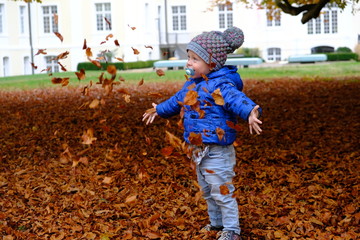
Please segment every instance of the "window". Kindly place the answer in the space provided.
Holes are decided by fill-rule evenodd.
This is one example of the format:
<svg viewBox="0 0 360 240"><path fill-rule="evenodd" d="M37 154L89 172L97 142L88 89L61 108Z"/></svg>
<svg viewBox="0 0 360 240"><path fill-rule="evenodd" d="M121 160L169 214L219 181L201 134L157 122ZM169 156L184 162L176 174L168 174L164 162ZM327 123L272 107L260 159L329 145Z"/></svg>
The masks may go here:
<svg viewBox="0 0 360 240"><path fill-rule="evenodd" d="M31 59L27 56L25 57L24 58L24 74L27 75L32 73L31 65L30 60Z"/></svg>
<svg viewBox="0 0 360 240"><path fill-rule="evenodd" d="M307 28L308 34L333 34L338 32L338 12L339 11L335 10L324 9L324 11L322 11L322 13L318 18L309 20L307 24Z"/></svg>
<svg viewBox="0 0 360 240"><path fill-rule="evenodd" d="M26 28L27 30L25 23L26 25L26 8L25 6L21 6L19 7L20 15L20 32L21 34L25 34L26 32Z"/></svg>
<svg viewBox="0 0 360 240"><path fill-rule="evenodd" d="M332 29L332 33L337 33L338 31L338 27L337 29L338 25L337 10L333 10L332 12L331 10L331 18L332 24L331 22Z"/></svg>
<svg viewBox="0 0 360 240"><path fill-rule="evenodd" d="M281 59L281 49L279 48L269 48L267 51L268 55L267 60L270 61L280 61Z"/></svg>
<svg viewBox="0 0 360 240"><path fill-rule="evenodd" d="M232 3L227 3L229 4L221 4L218 6L219 10L219 28L222 29L228 28L233 26L233 7Z"/></svg>
<svg viewBox="0 0 360 240"><path fill-rule="evenodd" d="M277 9L275 10L267 10L266 14L267 16L267 26L270 27L277 26L281 26L281 11Z"/></svg>
<svg viewBox="0 0 360 240"><path fill-rule="evenodd" d="M4 32L4 26L3 28L4 18L4 4L0 4L0 34Z"/></svg>
<svg viewBox="0 0 360 240"><path fill-rule="evenodd" d="M55 20L55 16L57 13L57 6L44 6L42 7L43 17L43 29L44 33L47 33L58 32L58 24Z"/></svg>
<svg viewBox="0 0 360 240"><path fill-rule="evenodd" d="M45 58L46 68L49 68L51 72L59 72L59 66L53 59L57 58L55 57L57 56L46 56Z"/></svg>
<svg viewBox="0 0 360 240"><path fill-rule="evenodd" d="M3 60L3 74L4 78L5 76L9 76L10 68L9 57L4 57Z"/></svg>
<svg viewBox="0 0 360 240"><path fill-rule="evenodd" d="M96 21L97 29L98 31L111 30L111 25L107 23L107 19L111 24L111 3L97 3L95 4L96 14ZM106 18L106 21L105 19Z"/></svg>
<svg viewBox="0 0 360 240"><path fill-rule="evenodd" d="M172 17L173 31L184 30L186 30L186 6L172 6Z"/></svg>

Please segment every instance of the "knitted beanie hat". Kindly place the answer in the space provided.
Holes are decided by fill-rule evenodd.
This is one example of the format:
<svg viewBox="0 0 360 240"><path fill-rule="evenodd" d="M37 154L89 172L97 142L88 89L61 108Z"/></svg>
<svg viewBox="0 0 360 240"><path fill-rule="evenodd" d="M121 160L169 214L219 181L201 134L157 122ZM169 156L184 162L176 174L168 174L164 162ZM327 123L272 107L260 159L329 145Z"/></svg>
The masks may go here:
<svg viewBox="0 0 360 240"><path fill-rule="evenodd" d="M230 27L223 32L217 31L206 32L194 37L191 41L187 46L187 50L193 51L207 63L211 65L215 71L220 69L225 63L227 59L227 54L232 53L243 44L244 40L244 35L242 30L236 27ZM210 59L210 55L211 57L211 62Z"/></svg>

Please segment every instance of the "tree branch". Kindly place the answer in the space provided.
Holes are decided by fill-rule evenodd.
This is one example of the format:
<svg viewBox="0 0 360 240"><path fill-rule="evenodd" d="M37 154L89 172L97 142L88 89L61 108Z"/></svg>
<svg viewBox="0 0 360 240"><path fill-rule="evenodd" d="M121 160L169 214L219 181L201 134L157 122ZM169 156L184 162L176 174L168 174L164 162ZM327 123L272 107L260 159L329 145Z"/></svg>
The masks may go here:
<svg viewBox="0 0 360 240"><path fill-rule="evenodd" d="M321 9L331 0L320 0L319 3L315 4L307 4L296 7L292 6L288 1L289 0L275 0L276 5L285 13L295 16L303 12L304 12L301 22L304 24L313 18L317 18L319 16Z"/></svg>

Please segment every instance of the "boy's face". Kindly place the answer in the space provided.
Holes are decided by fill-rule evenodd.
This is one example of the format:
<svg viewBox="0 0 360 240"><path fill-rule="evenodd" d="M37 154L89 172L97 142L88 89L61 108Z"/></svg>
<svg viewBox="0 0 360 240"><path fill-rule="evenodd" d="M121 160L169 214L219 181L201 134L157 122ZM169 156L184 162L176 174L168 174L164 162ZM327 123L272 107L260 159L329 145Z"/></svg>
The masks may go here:
<svg viewBox="0 0 360 240"><path fill-rule="evenodd" d="M195 71L195 74L191 76L193 78L197 78L202 77L202 74L207 75L209 72L210 74L210 68L206 62L195 53L193 51L189 50L188 51L188 58L186 67L191 68Z"/></svg>

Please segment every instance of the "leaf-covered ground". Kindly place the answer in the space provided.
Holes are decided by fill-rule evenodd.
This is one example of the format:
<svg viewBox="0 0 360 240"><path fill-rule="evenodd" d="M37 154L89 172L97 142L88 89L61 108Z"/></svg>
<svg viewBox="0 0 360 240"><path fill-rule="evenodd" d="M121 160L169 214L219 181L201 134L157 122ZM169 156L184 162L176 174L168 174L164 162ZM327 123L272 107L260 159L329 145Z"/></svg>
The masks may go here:
<svg viewBox="0 0 360 240"><path fill-rule="evenodd" d="M3 240L26 239L214 239L215 235L202 233L198 230L208 222L205 202L201 199L192 164L181 151L173 150L165 139L165 130L181 138L181 131L177 126L178 117L167 120L157 118L154 124L147 126L141 121L143 112L154 102L162 101L174 93L182 84L150 84L145 84L131 87L115 86L112 94L105 96L101 88L87 92L89 96L81 94L83 90L69 87L13 92L0 92L0 235ZM245 93L263 107L263 134L259 136L250 135L245 122L236 142L237 157L236 176L234 180L240 213L243 239L276 239L287 240L314 239L321 240L360 239L360 168L360 83L345 80L321 81L304 81L293 79L281 79L264 82L260 81L245 81Z"/></svg>

